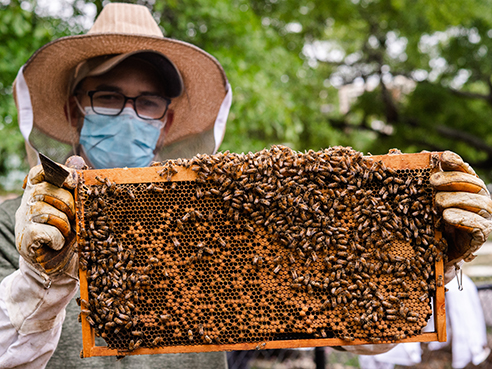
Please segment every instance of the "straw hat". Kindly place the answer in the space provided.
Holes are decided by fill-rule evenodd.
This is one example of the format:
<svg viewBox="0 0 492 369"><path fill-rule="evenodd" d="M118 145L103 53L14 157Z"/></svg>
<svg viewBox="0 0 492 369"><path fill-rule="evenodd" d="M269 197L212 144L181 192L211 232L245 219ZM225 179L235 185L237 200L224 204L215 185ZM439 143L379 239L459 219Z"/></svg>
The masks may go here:
<svg viewBox="0 0 492 369"><path fill-rule="evenodd" d="M222 67L214 57L195 46L182 41L165 38L150 12L145 6L119 3L110 3L104 7L91 29L84 35L63 37L47 44L35 52L23 67L22 73L28 88L32 109L34 127L49 136L63 143L72 144L73 139L78 140L68 128L64 107L67 102L73 82L75 68L85 60L103 55L134 53L138 51L153 51L161 53L177 68L184 84L184 90L181 96L173 99L170 108L175 112L174 121L165 139L165 144L176 142L189 136L213 129L220 108L228 91L228 82ZM14 83L14 90L18 83L18 77Z"/></svg>

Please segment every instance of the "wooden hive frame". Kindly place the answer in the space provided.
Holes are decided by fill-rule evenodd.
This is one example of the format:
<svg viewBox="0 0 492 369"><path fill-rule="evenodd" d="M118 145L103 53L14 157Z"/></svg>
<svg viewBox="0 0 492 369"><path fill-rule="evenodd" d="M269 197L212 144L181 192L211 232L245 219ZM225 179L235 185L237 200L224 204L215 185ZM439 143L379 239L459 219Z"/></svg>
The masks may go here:
<svg viewBox="0 0 492 369"><path fill-rule="evenodd" d="M310 335L290 335L291 339L272 338L267 335L262 339L229 343L212 337L211 342L205 342L203 336L210 337L193 329L181 328L177 325L172 327L180 333L174 333L176 337L186 337L186 331L192 331L191 342L162 346L158 344L154 347L142 347L127 349L96 345L96 331L89 321L87 307L82 302L83 357L172 353L264 349L354 345L376 342L352 337L349 341L340 337L323 338L318 334L325 330L313 329ZM77 212L76 224L79 244L83 244L87 238L88 224L87 218L90 211L87 207L87 190L105 184L102 182L124 186L128 184L142 186L158 195L160 191L159 185L174 183L193 183L197 181L197 172L189 168L178 167L176 172L168 176L162 175L163 167L150 167L148 168L89 170L81 172L82 184L76 192ZM420 332L405 338L385 339L380 342L413 342L446 341L444 286L442 282L444 273L442 258L436 258L434 273L436 286L433 298L433 310L435 332ZM402 171L435 168L435 160L439 157L439 153L421 153L419 154L408 154L373 156L369 160L382 162L388 168ZM82 265L80 272L80 294L83 301L90 301L90 273ZM119 193L117 197L123 198L110 206L127 206L134 194L130 192L125 194ZM142 225L140 231L133 230L136 235L139 231L143 243L150 242L143 239L151 230ZM178 264L184 268L194 268L191 262ZM156 260L159 255L151 255L143 261ZM439 231L435 230L435 239L439 240L441 236ZM217 258L220 251L207 256ZM79 248L80 255L83 260L83 247ZM247 304L249 300L245 299L245 306L239 308L248 309ZM150 326L159 324L151 320ZM163 257L158 265L165 264ZM274 270L274 274L270 273L273 277L279 272ZM210 336L215 332L210 327ZM158 297L165 300L165 295ZM200 249L202 255L207 253ZM167 249L173 249L170 244ZM249 265L250 270L255 269ZM273 267L274 262L270 261Z"/></svg>

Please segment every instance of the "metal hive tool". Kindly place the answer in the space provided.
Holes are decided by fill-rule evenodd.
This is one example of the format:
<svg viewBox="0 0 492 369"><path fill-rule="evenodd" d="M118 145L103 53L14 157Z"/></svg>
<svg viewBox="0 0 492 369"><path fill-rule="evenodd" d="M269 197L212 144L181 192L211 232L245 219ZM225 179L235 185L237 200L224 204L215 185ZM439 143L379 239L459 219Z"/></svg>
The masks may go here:
<svg viewBox="0 0 492 369"><path fill-rule="evenodd" d="M444 294L442 257L446 245L434 223L432 191L428 181L430 173L437 168L439 153L405 154L367 157L349 148L337 147L315 152L298 153L280 145L257 153L202 155L189 160L178 160L147 168L80 171L82 180L77 190L77 226L81 272L81 317L84 343L83 356L140 354L341 345L411 341L445 340ZM434 309L436 332L421 333ZM104 339L106 346L97 346L95 336Z"/></svg>

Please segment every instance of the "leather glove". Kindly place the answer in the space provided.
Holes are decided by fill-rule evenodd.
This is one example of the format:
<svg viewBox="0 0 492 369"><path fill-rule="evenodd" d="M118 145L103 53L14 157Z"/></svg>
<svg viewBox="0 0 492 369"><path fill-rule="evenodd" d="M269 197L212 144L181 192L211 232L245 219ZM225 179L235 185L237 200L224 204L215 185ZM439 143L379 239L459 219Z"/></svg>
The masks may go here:
<svg viewBox="0 0 492 369"><path fill-rule="evenodd" d="M40 164L31 169L25 181L25 189L20 206L16 213L16 223L15 227L16 245L20 254L31 266L42 275L46 273L50 276L70 269L69 273L75 275L77 263L77 255L75 251L75 234L72 229L72 225L75 215L74 199L71 191L77 186L77 174L75 170L65 167L70 173L61 188L44 181L44 172Z"/></svg>
<svg viewBox="0 0 492 369"><path fill-rule="evenodd" d="M440 164L443 171L435 173L430 177L430 183L437 191L435 198L435 203L439 210L442 210L442 217L444 221L444 228L443 235L448 242L447 267L454 265L463 260L468 262L475 258L475 253L487 239L492 230L492 200L485 184L475 173L471 166L464 162L460 156L450 151L446 151L442 153Z"/></svg>

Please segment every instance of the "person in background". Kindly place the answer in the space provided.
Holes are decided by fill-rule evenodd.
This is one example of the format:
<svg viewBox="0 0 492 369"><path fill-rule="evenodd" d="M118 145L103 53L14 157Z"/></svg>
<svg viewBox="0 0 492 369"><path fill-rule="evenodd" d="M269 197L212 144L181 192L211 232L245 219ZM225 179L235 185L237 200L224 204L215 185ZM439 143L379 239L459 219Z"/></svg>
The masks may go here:
<svg viewBox="0 0 492 369"><path fill-rule="evenodd" d="M48 183L38 162L37 152L41 151L61 163L71 154L81 155L91 167L102 168L149 165L153 161L192 156L198 153L214 153L222 141L231 100L231 90L222 67L212 56L192 45L179 41L165 38L147 8L138 5L110 3L103 10L87 34L61 38L41 47L22 67L14 83L14 95L19 113L19 125L26 142L27 155L31 166L22 198L2 203L0 214L0 368L21 366L30 368L53 367L101 368L114 366L114 358L79 359L80 343L80 327L76 317L80 310L72 299L78 288L78 263L74 240L70 235L70 220L75 212L72 192L78 179L73 169L61 189ZM461 261L470 259L491 232L492 202L484 184L458 155L447 152L440 163L445 171L434 174L430 181L437 191L436 204L447 225L446 235L449 241L448 264L448 281ZM224 353L203 353L198 354L128 357L118 363L119 367L220 368L226 365ZM389 349L381 345L374 345L373 352Z"/></svg>

